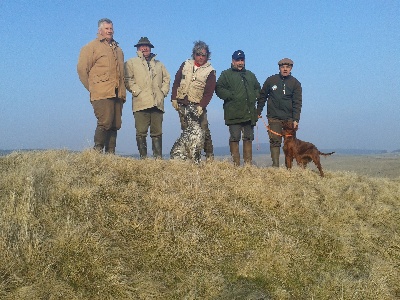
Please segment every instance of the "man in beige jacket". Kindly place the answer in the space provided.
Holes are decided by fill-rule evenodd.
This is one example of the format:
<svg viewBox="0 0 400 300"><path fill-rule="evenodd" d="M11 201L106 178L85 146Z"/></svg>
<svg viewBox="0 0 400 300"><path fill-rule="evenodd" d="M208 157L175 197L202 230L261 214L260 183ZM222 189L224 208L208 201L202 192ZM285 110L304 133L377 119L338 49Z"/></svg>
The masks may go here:
<svg viewBox="0 0 400 300"><path fill-rule="evenodd" d="M124 57L123 53L117 42L113 38L114 31L112 21L105 18L98 21L98 31L97 38L90 42L81 49L77 67L77 71L81 82L90 93L90 101L93 107L97 122L94 138L94 149L102 153L104 148L106 153L114 154L116 146L117 132L121 127L121 120L123 104L126 99L126 90L124 84L124 75L123 71Z"/></svg>
<svg viewBox="0 0 400 300"><path fill-rule="evenodd" d="M163 63L155 59L156 54L150 53L153 46L147 37L141 37L137 44L133 46L137 47L137 56L128 60L125 64L125 85L128 91L132 93L132 107L134 116L136 132L136 140L140 158L143 159L147 157L147 133L150 127L150 136L152 140L153 157L157 159L162 159L162 126L164 110L164 99L168 94L170 86L170 76Z"/></svg>

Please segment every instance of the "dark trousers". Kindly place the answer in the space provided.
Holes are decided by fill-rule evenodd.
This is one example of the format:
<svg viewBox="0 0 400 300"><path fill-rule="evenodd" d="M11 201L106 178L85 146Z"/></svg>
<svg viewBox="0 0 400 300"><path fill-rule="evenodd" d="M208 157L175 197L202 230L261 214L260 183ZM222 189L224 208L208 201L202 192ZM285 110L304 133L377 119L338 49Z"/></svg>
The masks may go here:
<svg viewBox="0 0 400 300"><path fill-rule="evenodd" d="M163 116L164 112L154 106L153 108L151 108L135 112L134 113L135 124L136 132L136 137L146 137L150 127L150 135L153 139L153 137L158 137L162 136L162 128Z"/></svg>
<svg viewBox="0 0 400 300"><path fill-rule="evenodd" d="M229 125L230 138L229 139L230 142L239 142L243 137L243 141L253 141L254 139L254 126L251 125L251 121L247 121L249 122L244 122L242 123Z"/></svg>
<svg viewBox="0 0 400 300"><path fill-rule="evenodd" d="M285 121L281 120L273 119L268 119L268 124L270 128L270 131L268 131L270 144L270 147L280 147L282 142L282 136L283 122ZM280 135L275 134L274 132L278 133Z"/></svg>

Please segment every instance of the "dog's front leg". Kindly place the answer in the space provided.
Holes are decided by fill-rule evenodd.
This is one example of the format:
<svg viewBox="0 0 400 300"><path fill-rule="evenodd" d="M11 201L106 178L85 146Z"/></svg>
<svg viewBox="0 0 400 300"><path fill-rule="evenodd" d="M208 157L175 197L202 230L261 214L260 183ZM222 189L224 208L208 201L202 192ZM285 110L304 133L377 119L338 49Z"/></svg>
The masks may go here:
<svg viewBox="0 0 400 300"><path fill-rule="evenodd" d="M285 155L285 164L287 168L287 169L291 169L292 167L293 161L293 157L289 155Z"/></svg>

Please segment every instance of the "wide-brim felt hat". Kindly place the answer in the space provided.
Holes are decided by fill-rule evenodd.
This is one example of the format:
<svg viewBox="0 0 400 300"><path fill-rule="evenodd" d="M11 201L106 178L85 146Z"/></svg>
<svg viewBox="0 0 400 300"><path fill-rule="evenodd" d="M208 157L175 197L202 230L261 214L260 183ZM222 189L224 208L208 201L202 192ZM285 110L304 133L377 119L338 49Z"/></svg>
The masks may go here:
<svg viewBox="0 0 400 300"><path fill-rule="evenodd" d="M151 43L147 37L141 37L137 44L133 46L136 47L137 47L141 45L147 45L151 48L155 48L154 47Z"/></svg>

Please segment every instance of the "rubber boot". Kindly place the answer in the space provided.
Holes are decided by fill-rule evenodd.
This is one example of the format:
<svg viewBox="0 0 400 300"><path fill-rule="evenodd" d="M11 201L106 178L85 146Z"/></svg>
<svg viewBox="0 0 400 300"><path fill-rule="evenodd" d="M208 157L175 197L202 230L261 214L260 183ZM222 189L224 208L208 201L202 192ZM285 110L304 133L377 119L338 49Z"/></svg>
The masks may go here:
<svg viewBox="0 0 400 300"><path fill-rule="evenodd" d="M158 136L160 137L152 137L152 143L153 157L156 159L162 159L162 136Z"/></svg>
<svg viewBox="0 0 400 300"><path fill-rule="evenodd" d="M116 143L117 135L117 131L115 130L109 130L108 133L105 145L105 153L111 154L115 154Z"/></svg>
<svg viewBox="0 0 400 300"><path fill-rule="evenodd" d="M240 159L239 146L239 142L234 141L230 141L229 144L230 148L230 152L233 160L234 166L240 166Z"/></svg>
<svg viewBox="0 0 400 300"><path fill-rule="evenodd" d="M279 168L279 161L280 151L280 147L270 147L271 156L272 160L272 167L276 167Z"/></svg>
<svg viewBox="0 0 400 300"><path fill-rule="evenodd" d="M212 161L214 160L213 147L211 136L212 135L208 132L206 132L206 134L204 144L204 150L206 157L206 161Z"/></svg>
<svg viewBox="0 0 400 300"><path fill-rule="evenodd" d="M145 136L137 136L136 138L137 142L137 146L139 151L140 159L146 159L147 157L147 140Z"/></svg>
<svg viewBox="0 0 400 300"><path fill-rule="evenodd" d="M248 140L244 140L243 143L243 156L244 164L247 165L251 165L252 163L252 141Z"/></svg>
<svg viewBox="0 0 400 300"><path fill-rule="evenodd" d="M103 152L104 145L106 140L107 132L104 128L100 127L96 127L94 138L94 147L93 149L100 153L104 153Z"/></svg>

